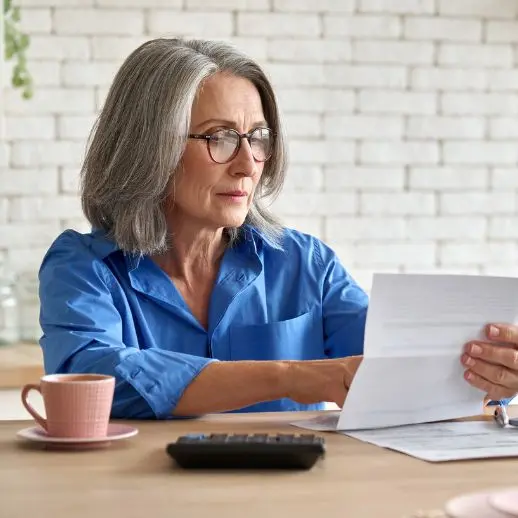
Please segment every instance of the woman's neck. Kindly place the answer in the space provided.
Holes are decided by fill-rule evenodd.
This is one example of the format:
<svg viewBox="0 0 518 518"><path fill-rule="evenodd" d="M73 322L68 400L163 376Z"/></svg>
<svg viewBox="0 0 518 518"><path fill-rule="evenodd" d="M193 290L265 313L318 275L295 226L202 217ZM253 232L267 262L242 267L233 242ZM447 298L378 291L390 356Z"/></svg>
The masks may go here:
<svg viewBox="0 0 518 518"><path fill-rule="evenodd" d="M222 228L214 230L206 229L194 231L178 224L172 234L170 249L163 254L152 258L171 278L180 280L189 285L195 284L197 280L213 277L218 268L226 247L226 239Z"/></svg>

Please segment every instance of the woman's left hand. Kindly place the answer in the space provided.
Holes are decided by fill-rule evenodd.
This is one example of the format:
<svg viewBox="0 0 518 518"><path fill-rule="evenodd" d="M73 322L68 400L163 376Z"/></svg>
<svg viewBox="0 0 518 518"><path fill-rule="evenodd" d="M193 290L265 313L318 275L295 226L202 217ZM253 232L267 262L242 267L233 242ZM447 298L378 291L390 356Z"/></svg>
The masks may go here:
<svg viewBox="0 0 518 518"><path fill-rule="evenodd" d="M518 326L507 324L488 324L484 330L488 341L475 340L466 344L461 360L466 369L464 377L471 385L485 391L490 400L500 400L515 396L518 392Z"/></svg>

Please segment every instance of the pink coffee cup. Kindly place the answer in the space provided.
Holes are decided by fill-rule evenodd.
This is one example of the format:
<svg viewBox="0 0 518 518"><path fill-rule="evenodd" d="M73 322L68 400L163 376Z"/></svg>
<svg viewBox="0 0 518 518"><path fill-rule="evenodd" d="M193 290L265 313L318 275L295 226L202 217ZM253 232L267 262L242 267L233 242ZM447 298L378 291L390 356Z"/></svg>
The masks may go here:
<svg viewBox="0 0 518 518"><path fill-rule="evenodd" d="M42 376L39 384L28 384L23 387L21 394L21 399L25 408L42 428L52 437L83 438L105 437L107 434L115 386L115 378L107 375L91 374L54 374ZM39 414L30 404L27 400L28 395L31 390L35 390L41 393L44 403L46 419Z"/></svg>

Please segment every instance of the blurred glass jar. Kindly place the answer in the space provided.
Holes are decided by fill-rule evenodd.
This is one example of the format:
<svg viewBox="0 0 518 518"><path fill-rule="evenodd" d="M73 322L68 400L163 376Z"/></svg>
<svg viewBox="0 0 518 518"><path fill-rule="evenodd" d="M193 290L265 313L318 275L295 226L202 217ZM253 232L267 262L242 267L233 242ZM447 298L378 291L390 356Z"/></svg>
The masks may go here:
<svg viewBox="0 0 518 518"><path fill-rule="evenodd" d="M14 278L2 277L0 279L0 346L14 344L20 341L19 312L19 305L16 290L16 284Z"/></svg>
<svg viewBox="0 0 518 518"><path fill-rule="evenodd" d="M32 272L25 272L19 276L17 284L17 295L19 310L18 309L19 319L19 337L22 342L38 342L42 334L39 322L39 315L40 303L38 290L39 286L37 274Z"/></svg>

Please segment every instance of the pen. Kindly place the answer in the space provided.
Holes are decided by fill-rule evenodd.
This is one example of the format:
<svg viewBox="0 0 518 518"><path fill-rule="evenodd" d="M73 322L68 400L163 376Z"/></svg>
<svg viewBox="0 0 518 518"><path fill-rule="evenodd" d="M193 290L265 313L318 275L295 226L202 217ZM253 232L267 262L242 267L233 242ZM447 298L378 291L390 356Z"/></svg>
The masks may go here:
<svg viewBox="0 0 518 518"><path fill-rule="evenodd" d="M495 421L499 426L503 428L507 426L509 423L509 418L506 410L504 406L502 405L498 405L494 412L494 417Z"/></svg>
<svg viewBox="0 0 518 518"><path fill-rule="evenodd" d="M498 405L494 412L494 420L499 426L503 428L509 425L514 426L518 426L518 419L510 419L507 412L505 405Z"/></svg>

